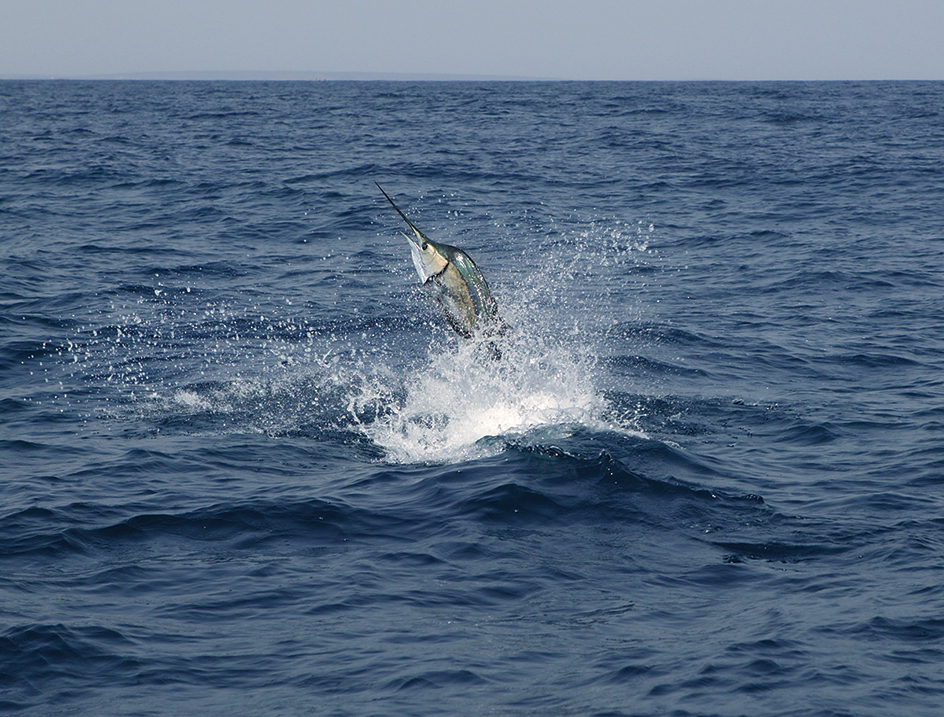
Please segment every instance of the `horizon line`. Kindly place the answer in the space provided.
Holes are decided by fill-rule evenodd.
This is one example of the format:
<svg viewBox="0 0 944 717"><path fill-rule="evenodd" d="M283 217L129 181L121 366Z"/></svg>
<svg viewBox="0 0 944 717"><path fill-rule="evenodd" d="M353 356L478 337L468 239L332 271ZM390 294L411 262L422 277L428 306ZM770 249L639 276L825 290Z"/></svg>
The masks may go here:
<svg viewBox="0 0 944 717"><path fill-rule="evenodd" d="M740 82L940 82L942 79L913 78L855 79L736 79L714 78L664 79L569 79L553 77L459 73L360 72L259 71L160 71L148 72L102 73L83 75L62 75L20 74L0 75L0 81L197 81L380 81L403 82Z"/></svg>
<svg viewBox="0 0 944 717"><path fill-rule="evenodd" d="M256 81L260 80L277 81L374 81L378 80L413 81L564 81L559 78L510 75L443 73L375 72L321 72L299 71L151 71L143 72L98 73L83 75L0 75L0 79L39 80L175 80Z"/></svg>

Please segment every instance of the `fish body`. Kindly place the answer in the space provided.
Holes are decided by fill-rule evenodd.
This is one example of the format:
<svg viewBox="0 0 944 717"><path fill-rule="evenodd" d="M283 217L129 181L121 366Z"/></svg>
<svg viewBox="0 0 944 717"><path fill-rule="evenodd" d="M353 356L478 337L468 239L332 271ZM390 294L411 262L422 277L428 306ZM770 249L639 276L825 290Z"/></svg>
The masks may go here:
<svg viewBox="0 0 944 717"><path fill-rule="evenodd" d="M471 338L477 334L493 336L503 334L505 325L498 312L498 306L483 275L469 255L457 247L432 241L419 230L378 183L378 188L411 229L413 234L403 234L410 246L412 260L422 283L435 297L443 309L448 323L461 336Z"/></svg>

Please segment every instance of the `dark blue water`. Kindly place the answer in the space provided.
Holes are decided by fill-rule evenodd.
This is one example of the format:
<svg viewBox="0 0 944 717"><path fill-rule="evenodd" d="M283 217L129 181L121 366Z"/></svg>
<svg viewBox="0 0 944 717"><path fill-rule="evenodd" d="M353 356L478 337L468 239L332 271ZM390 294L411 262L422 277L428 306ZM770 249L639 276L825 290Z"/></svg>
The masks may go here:
<svg viewBox="0 0 944 717"><path fill-rule="evenodd" d="M27 715L889 715L939 715L944 688L944 83L599 84L3 82L0 96L0 710ZM379 180L429 236L467 249L487 277L509 325L499 362L452 334L417 284L400 223L373 183Z"/></svg>

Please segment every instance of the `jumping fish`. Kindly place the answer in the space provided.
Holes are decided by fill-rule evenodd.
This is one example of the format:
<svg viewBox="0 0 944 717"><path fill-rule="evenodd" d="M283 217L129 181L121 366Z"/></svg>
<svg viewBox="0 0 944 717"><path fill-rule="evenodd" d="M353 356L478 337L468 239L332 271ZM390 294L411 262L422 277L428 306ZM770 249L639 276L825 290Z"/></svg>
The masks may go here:
<svg viewBox="0 0 944 717"><path fill-rule="evenodd" d="M412 236L402 232L410 246L412 260L422 283L436 298L444 310L447 322L461 336L472 339L475 335L501 336L507 327L498 313L498 307L481 272L467 253L456 247L432 241L418 229L377 182L378 188L413 232Z"/></svg>

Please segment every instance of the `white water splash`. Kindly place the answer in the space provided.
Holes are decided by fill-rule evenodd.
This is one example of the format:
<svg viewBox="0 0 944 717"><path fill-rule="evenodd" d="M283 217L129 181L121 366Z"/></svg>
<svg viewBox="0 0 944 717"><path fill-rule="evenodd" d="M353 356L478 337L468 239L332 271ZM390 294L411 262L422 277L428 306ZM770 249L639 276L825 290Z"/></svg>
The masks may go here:
<svg viewBox="0 0 944 717"><path fill-rule="evenodd" d="M468 343L431 352L428 364L405 380L406 397L402 402L373 421L360 426L361 431L384 450L387 460L399 463L449 463L496 454L504 448L504 441L487 441L489 437L517 438L539 429L553 427L564 436L577 427L605 430L617 428L605 419L609 405L592 382L593 367L591 358L569 353L560 347L520 339L502 347L503 357L499 360L490 359L483 347ZM369 402L375 399L368 392L360 399Z"/></svg>
<svg viewBox="0 0 944 717"><path fill-rule="evenodd" d="M89 326L64 351L72 383L96 383L99 409L88 415L140 422L146 431L177 431L194 434L258 433L316 437L337 431L369 440L392 463L451 463L500 453L509 442L543 442L566 437L578 429L609 430L638 435L634 417L617 416L605 396L598 341L609 325L632 310L625 304L632 268L647 256L650 227L613 225L545 236L542 244L524 252L498 293L504 318L517 330L501 341L502 359L493 361L485 347L457 339L449 332L432 329L433 341L423 356L415 334L393 334L381 324L344 333L308 325L299 317L289 318L274 309L229 302L202 303L189 291L164 291L160 297L112 307L108 326Z"/></svg>

